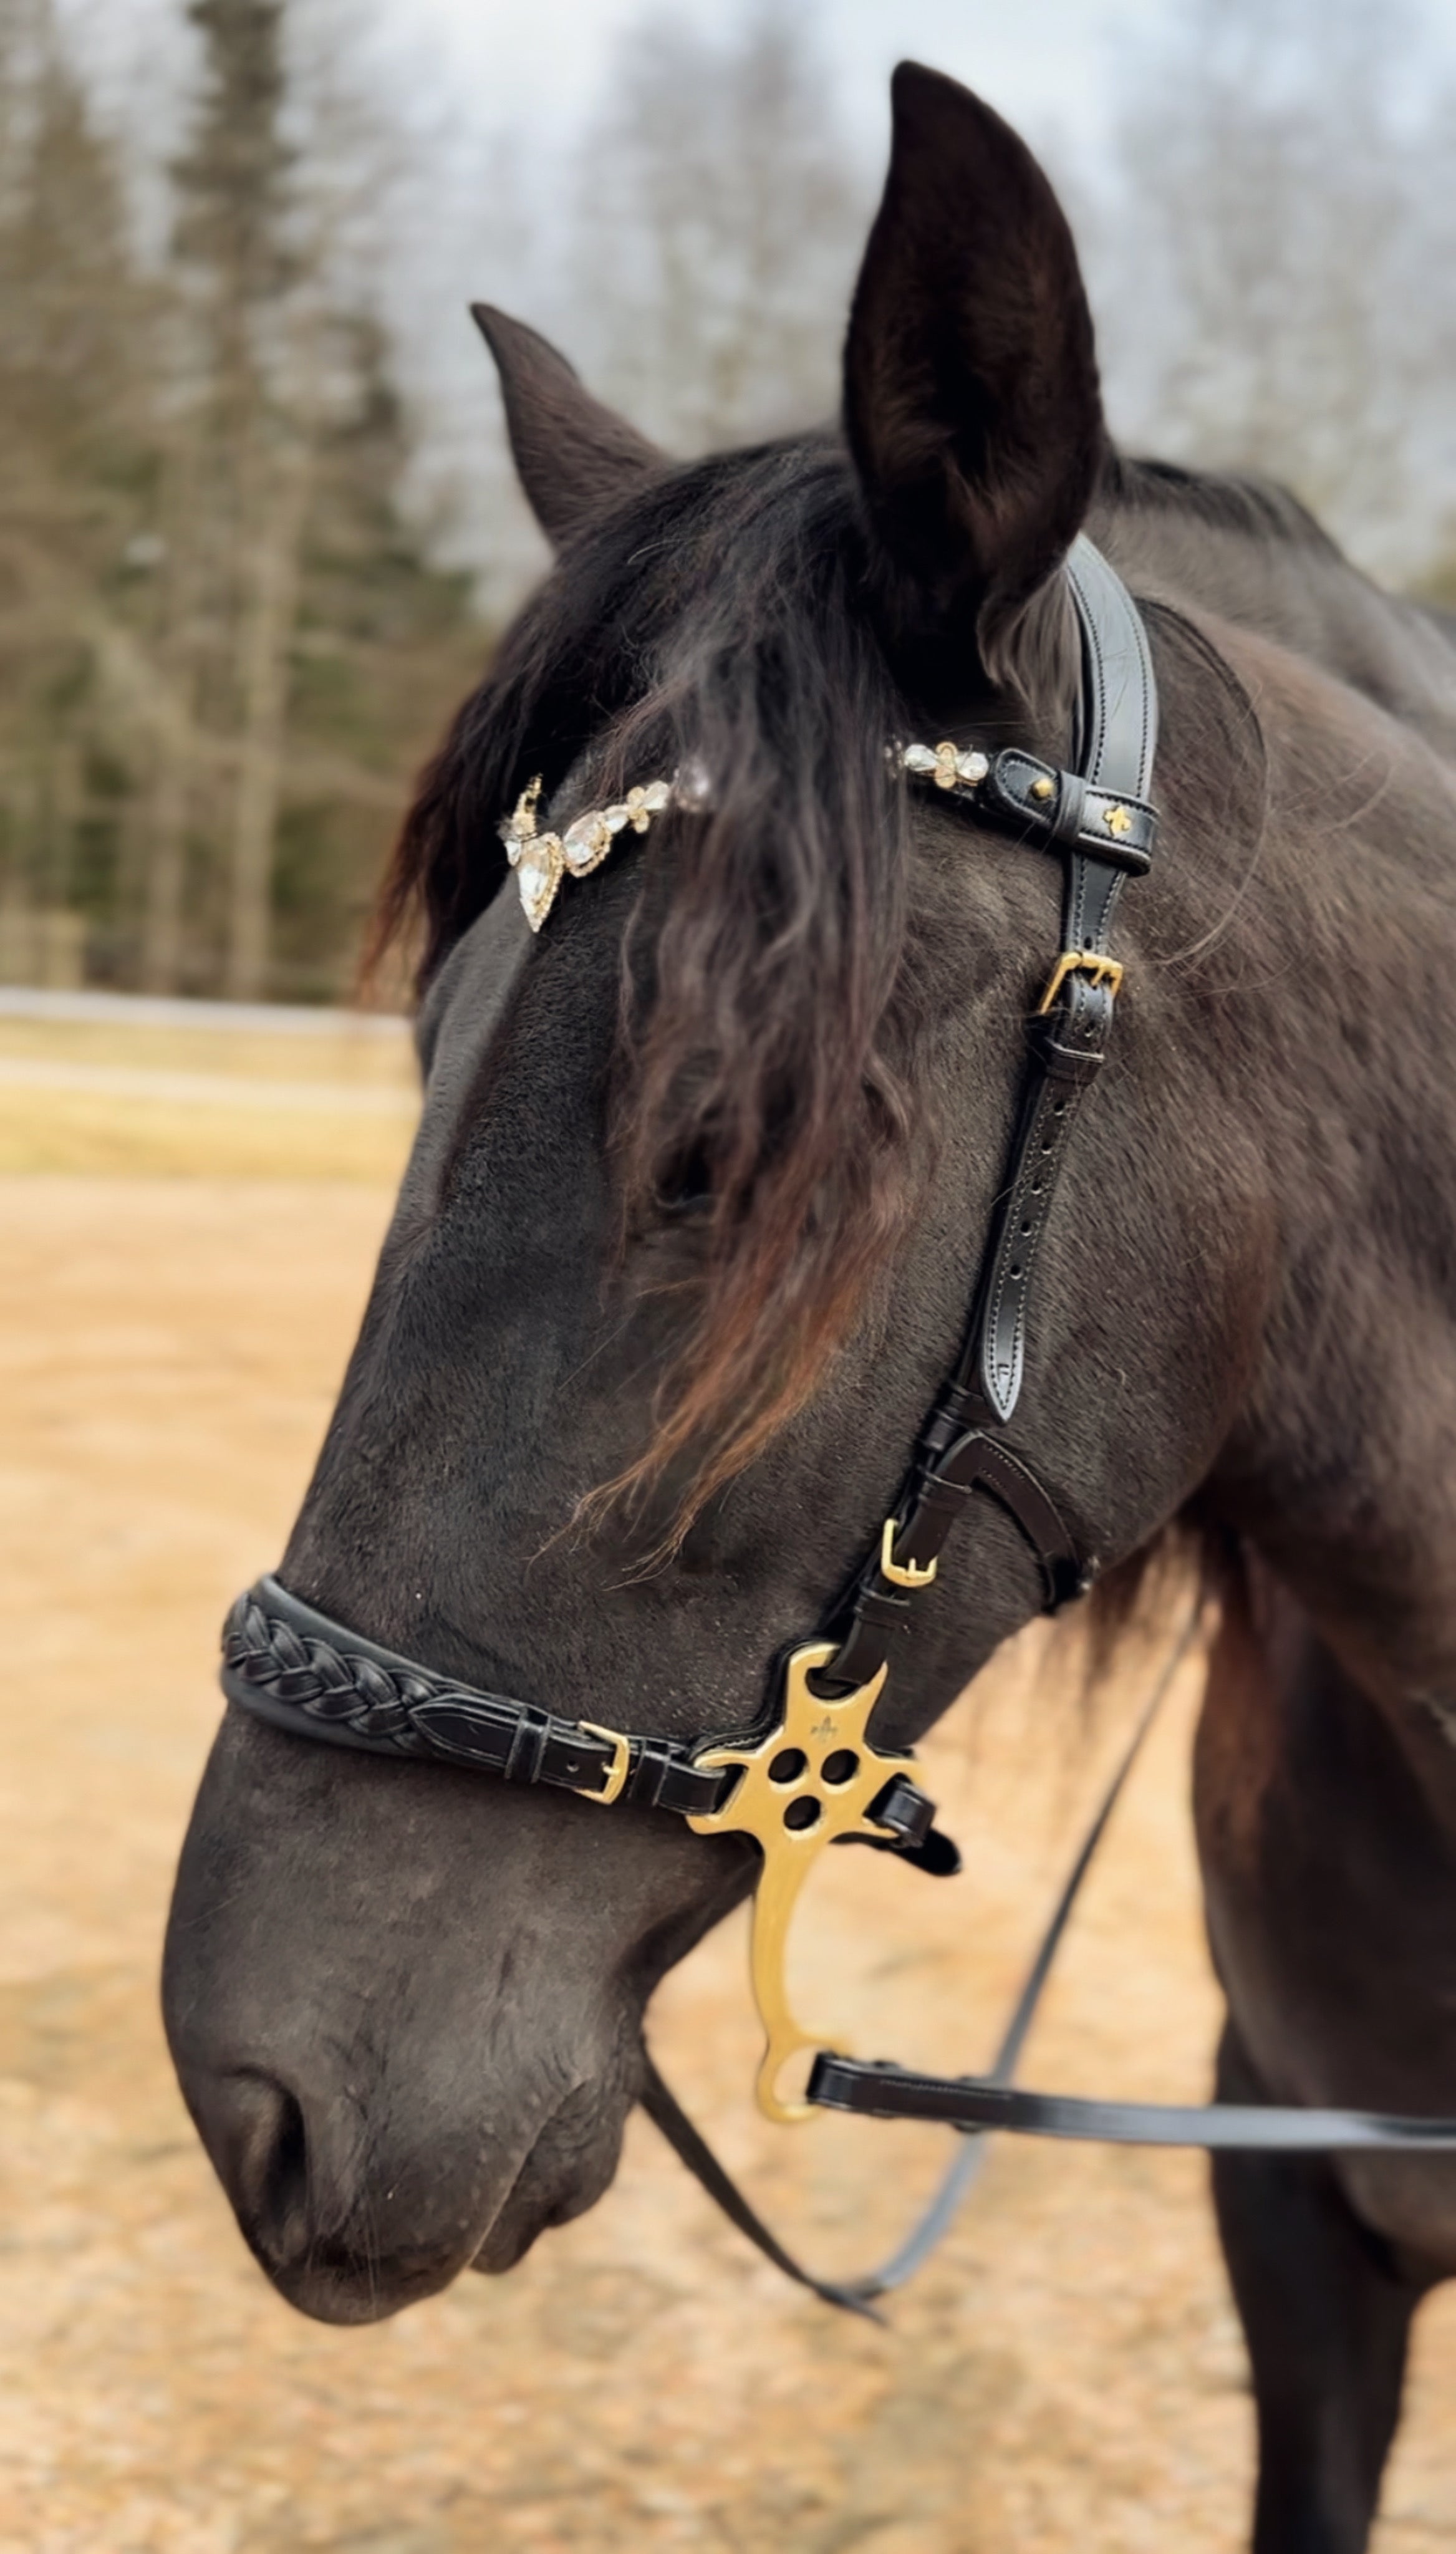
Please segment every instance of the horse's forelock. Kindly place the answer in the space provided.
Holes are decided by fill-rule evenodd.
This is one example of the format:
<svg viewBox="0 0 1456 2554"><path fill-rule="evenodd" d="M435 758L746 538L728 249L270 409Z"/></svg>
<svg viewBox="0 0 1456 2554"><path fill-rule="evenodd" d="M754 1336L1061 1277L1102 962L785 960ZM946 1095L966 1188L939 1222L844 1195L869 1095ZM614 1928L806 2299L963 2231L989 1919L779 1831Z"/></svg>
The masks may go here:
<svg viewBox="0 0 1456 2554"><path fill-rule="evenodd" d="M508 637L491 679L460 714L407 823L381 909L381 939L423 914L426 977L503 880L494 827L531 771L558 781L585 742L585 699L610 790L690 761L706 774L709 804L655 827L643 847L644 890L624 945L622 1031L613 1082L613 1146L627 1235L656 1218L663 1190L690 1163L709 1190L684 1346L657 1394L644 1454L596 1500L646 1492L671 1467L676 1509L668 1542L812 1395L907 1231L934 1137L932 1098L917 1072L915 970L906 968L906 801L887 771L886 749L906 717L867 608L868 570L854 488L842 449L826 437L703 466L658 488L571 551Z"/></svg>

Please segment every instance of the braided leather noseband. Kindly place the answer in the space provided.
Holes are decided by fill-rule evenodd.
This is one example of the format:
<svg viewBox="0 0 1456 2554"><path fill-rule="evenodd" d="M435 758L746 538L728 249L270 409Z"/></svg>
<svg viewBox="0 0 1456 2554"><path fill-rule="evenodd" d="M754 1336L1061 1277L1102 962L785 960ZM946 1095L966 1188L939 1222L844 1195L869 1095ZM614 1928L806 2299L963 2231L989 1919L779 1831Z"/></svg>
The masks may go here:
<svg viewBox="0 0 1456 2554"><path fill-rule="evenodd" d="M286 1730L372 1752L438 1759L509 1781L571 1790L603 1806L621 1800L694 1817L718 1813L737 1787L735 1770L701 1765L704 1744L618 1733L463 1685L345 1629L267 1576L235 1601L224 1626L221 1680L225 1693ZM933 1812L930 1802L911 1783L897 1777L874 1805L888 1845L925 1861Z"/></svg>
<svg viewBox="0 0 1456 2554"><path fill-rule="evenodd" d="M897 749L899 765L1066 859L1060 950L1035 1016L1018 1121L960 1356L933 1403L881 1535L830 1611L822 1637L789 1657L779 1692L755 1730L689 1743L616 1731L468 1687L332 1622L268 1576L236 1603L225 1625L221 1682L228 1698L295 1734L375 1753L434 1759L517 1782L566 1788L605 1806L622 1801L680 1813L700 1832L745 1831L764 1853L754 1906L754 1984L769 2039L758 2095L772 2118L809 2116L777 2094L779 2068L796 2049L819 2047L807 2099L821 2107L941 2121L970 2134L992 2129L1104 2142L1312 2149L1370 2148L1456 2151L1456 2122L1297 2109L1093 2104L1014 2090L1009 2075L1081 1877L1131 1763L1131 1753L1102 1806L1048 1930L998 2064L989 2078L935 2078L829 2054L789 2014L783 1986L784 1931L804 1875L826 1842L860 1841L898 1852L935 1874L959 1867L906 1757L883 1756L865 1726L883 1687L892 1647L934 1578L950 1531L973 1494L991 1498L1011 1517L1040 1568L1046 1611L1086 1590L1097 1559L1080 1551L1048 1490L1004 1438L1023 1386L1034 1270L1073 1122L1104 1058L1123 970L1108 947L1124 882L1150 869L1157 827L1149 795L1156 737L1156 689L1143 620L1119 578L1086 537L1078 537L1063 569L1081 635L1082 673L1075 768L1059 769L1014 748L990 757L951 747ZM962 2158L919 2232L882 2274L847 2286L815 2280L783 2251L717 2163L649 2061L644 2099L658 2125L736 2223L790 2275L856 2311L917 2264L968 2177Z"/></svg>

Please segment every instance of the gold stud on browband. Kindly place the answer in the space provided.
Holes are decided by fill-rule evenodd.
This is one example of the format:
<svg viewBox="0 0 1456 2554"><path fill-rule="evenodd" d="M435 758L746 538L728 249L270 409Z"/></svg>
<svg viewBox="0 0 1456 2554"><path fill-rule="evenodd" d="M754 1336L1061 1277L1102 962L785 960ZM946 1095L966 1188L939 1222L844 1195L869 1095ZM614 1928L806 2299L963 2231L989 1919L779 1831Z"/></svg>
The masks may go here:
<svg viewBox="0 0 1456 2554"><path fill-rule="evenodd" d="M836 1644L815 1642L796 1649L787 1662L781 1718L765 1738L709 1747L693 1758L696 1769L740 1769L740 1779L725 1806L687 1819L697 1834L747 1833L759 1844L764 1861L753 1902L750 1960L753 1991L768 2041L755 2085L760 2108L774 2122L792 2123L816 2116L807 2103L781 2098L777 2083L786 2062L797 2052L826 2045L823 2036L803 2030L791 2012L785 1974L789 1925L802 1885L824 1848L843 1835L888 1836L869 1814L871 1804L899 1777L915 1778L913 1758L881 1754L867 1742L866 1725L888 1674L884 1666L871 1683L834 1701L815 1695L808 1679L830 1665Z"/></svg>

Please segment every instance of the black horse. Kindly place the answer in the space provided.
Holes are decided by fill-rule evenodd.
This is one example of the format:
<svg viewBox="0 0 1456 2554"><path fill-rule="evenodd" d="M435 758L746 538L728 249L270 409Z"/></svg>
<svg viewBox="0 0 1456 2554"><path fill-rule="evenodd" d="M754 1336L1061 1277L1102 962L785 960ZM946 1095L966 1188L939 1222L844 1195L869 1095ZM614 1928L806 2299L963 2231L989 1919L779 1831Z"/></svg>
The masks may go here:
<svg viewBox="0 0 1456 2554"><path fill-rule="evenodd" d="M812 1626L882 1516L928 1395L954 1354L1008 1149L1030 1012L1054 939L1059 863L888 773L887 744L925 736L1066 759L1078 664L1062 561L1085 528L1139 599L1161 694L1159 858L1118 916L1122 991L1112 1066L1086 1104L1043 1247L1016 1445L1116 1582L1179 1522L1217 1556L1224 1603L1196 1761L1197 1819L1213 1946L1229 2009L1219 2082L1244 2099L1456 2110L1456 654L1430 622L1373 589L1284 495L1119 458L1105 435L1088 311L1066 223L1031 157L991 111L939 76L897 73L893 164L848 325L843 427L678 468L596 404L535 333L487 311L521 479L559 556L425 777L386 894L385 929L423 922L425 1116L347 1381L280 1575L294 1593L409 1657L570 1717L685 1738L753 1722L775 1653ZM753 1883L753 1849L664 1816L308 1745L231 1710L213 1751L182 1856L167 1955L167 2024L186 2098L258 2260L296 2305L340 2322L388 2313L472 2266L500 2271L611 2181L654 1985ZM1254 2365L1263 2445L1256 2543L1269 2554L1352 2554L1367 2541L1418 2298L1456 2264L1456 2166L1437 2158L1226 2157L1214 2171L1219 2221ZM1024 1539L993 1501L980 1506L893 1670L881 1743L910 1742L1043 1599ZM529 931L498 831L537 772L554 824L673 770L681 797Z"/></svg>

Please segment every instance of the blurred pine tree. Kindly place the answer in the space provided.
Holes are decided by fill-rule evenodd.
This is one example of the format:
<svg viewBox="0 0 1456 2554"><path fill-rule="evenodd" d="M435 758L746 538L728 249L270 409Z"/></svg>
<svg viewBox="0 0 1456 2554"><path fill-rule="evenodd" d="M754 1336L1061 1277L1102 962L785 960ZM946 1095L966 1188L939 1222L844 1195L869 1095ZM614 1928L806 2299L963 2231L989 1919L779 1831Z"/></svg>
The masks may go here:
<svg viewBox="0 0 1456 2554"><path fill-rule="evenodd" d="M358 166L296 184L286 0L191 0L204 69L185 144L173 164L176 215L162 261L150 270L135 245L126 170L92 118L47 0L0 0L0 404L6 415L0 487L0 977L73 975L152 988L333 999L348 990L360 919L413 773L453 696L477 672L485 643L466 578L436 572L398 504L412 446L386 338L335 247L328 207L371 175ZM309 149L328 152L328 121L312 117ZM337 139L340 158L361 148L354 128Z"/></svg>

